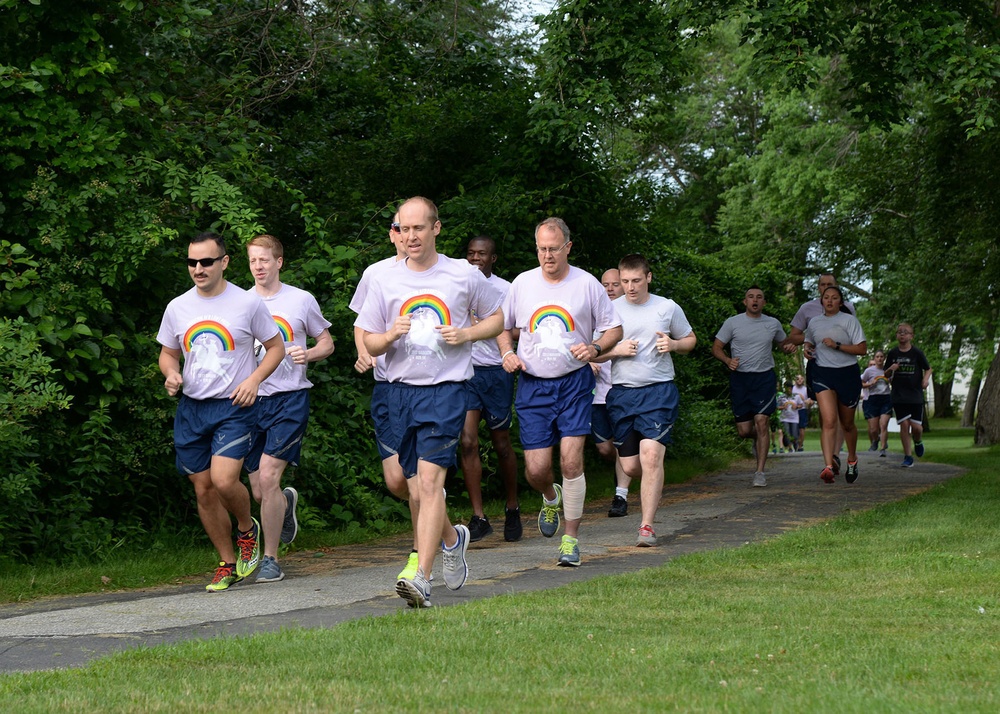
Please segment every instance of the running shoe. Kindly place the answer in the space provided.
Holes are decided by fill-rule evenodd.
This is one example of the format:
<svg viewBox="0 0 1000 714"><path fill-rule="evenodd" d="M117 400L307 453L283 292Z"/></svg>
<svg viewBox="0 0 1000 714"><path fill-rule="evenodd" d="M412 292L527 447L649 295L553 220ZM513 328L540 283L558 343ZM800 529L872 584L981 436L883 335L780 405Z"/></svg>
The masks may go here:
<svg viewBox="0 0 1000 714"><path fill-rule="evenodd" d="M917 458L921 458L924 456L925 450L924 446L922 442L914 442L914 452Z"/></svg>
<svg viewBox="0 0 1000 714"><path fill-rule="evenodd" d="M623 517L627 515L628 504L627 499L619 495L615 495L608 513L608 517Z"/></svg>
<svg viewBox="0 0 1000 714"><path fill-rule="evenodd" d="M858 466L857 462L853 462L853 463L849 461L847 467L845 475L845 479L847 483L853 483L857 480L858 476Z"/></svg>
<svg viewBox="0 0 1000 714"><path fill-rule="evenodd" d="M879 457L882 458L886 457L887 451L888 450L884 448L882 449L881 449L879 453Z"/></svg>
<svg viewBox="0 0 1000 714"><path fill-rule="evenodd" d="M236 545L239 552L236 565L236 573L242 578L249 576L257 567L259 563L260 549L259 537L260 529L259 521L252 517L252 528L245 533L237 533Z"/></svg>
<svg viewBox="0 0 1000 714"><path fill-rule="evenodd" d="M262 559L260 568L257 575L255 582L260 583L278 582L284 579L285 575L282 569L274 557L265 555Z"/></svg>
<svg viewBox="0 0 1000 714"><path fill-rule="evenodd" d="M636 547L649 547L654 546L658 543L654 532L651 526L643 524L639 529Z"/></svg>
<svg viewBox="0 0 1000 714"><path fill-rule="evenodd" d="M868 450L870 452L876 452L878 449L878 443L880 443L876 440L877 441L872 441L870 446Z"/></svg>
<svg viewBox="0 0 1000 714"><path fill-rule="evenodd" d="M505 508L504 540L508 542L515 542L520 540L523 534L523 528L520 515L519 506L512 509Z"/></svg>
<svg viewBox="0 0 1000 714"><path fill-rule="evenodd" d="M295 488L287 487L282 492L286 500L286 506L282 529L280 535L280 542L287 544L292 543L297 535L298 528L297 515L296 511L297 509L298 494Z"/></svg>
<svg viewBox="0 0 1000 714"><path fill-rule="evenodd" d="M754 473L752 484L753 487L765 487L767 484L766 477L764 473L759 471Z"/></svg>
<svg viewBox="0 0 1000 714"><path fill-rule="evenodd" d="M834 483L835 477L835 473L830 466L826 466L821 472L820 477L823 481L829 484Z"/></svg>
<svg viewBox="0 0 1000 714"><path fill-rule="evenodd" d="M418 553L414 550L409 554L406 566L397 576L397 580L401 580L406 579L411 580L417 575L419 563L418 560Z"/></svg>
<svg viewBox="0 0 1000 714"><path fill-rule="evenodd" d="M430 599L431 595L431 585L423 576L419 570L412 578L398 578L396 585L396 591L399 596L407 601L408 606L412 608L428 608L432 606Z"/></svg>
<svg viewBox="0 0 1000 714"><path fill-rule="evenodd" d="M493 529L487 518L473 515L468 525L468 529L470 536L469 542L476 542L493 533Z"/></svg>
<svg viewBox="0 0 1000 714"><path fill-rule="evenodd" d="M901 465L904 468L912 468L914 465L914 460L912 456L905 456Z"/></svg>
<svg viewBox="0 0 1000 714"><path fill-rule="evenodd" d="M559 510L562 504L562 490L560 484L553 484L557 498L557 502L552 505L546 504L543 498L543 505L539 513L537 522L539 531L545 538L553 537L559 529L560 521Z"/></svg>
<svg viewBox="0 0 1000 714"><path fill-rule="evenodd" d="M229 564L220 562L211 582L206 587L206 592L221 592L244 579L235 573L235 564Z"/></svg>
<svg viewBox="0 0 1000 714"><path fill-rule="evenodd" d="M838 455L833 455L833 460L832 469L835 476L840 474L841 466L841 461Z"/></svg>
<svg viewBox="0 0 1000 714"><path fill-rule="evenodd" d="M560 555L558 561L558 566L579 566L581 562L578 543L578 539L567 535L563 535L560 547Z"/></svg>
<svg viewBox="0 0 1000 714"><path fill-rule="evenodd" d="M470 540L469 530L464 524L454 525L457 535L457 542L453 547L449 548L442 543L443 575L446 586L451 590L457 590L465 584L468 576L468 567L466 559L466 554Z"/></svg>

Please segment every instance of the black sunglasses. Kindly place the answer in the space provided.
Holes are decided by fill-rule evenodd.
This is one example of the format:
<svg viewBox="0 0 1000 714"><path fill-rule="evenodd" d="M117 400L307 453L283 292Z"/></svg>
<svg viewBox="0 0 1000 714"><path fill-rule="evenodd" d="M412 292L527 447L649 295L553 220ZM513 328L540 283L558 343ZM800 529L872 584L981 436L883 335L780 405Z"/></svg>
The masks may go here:
<svg viewBox="0 0 1000 714"><path fill-rule="evenodd" d="M196 267L200 263L202 267L211 267L216 262L227 256L224 254L223 256L208 258L197 259L189 258L186 259L187 266L192 268Z"/></svg>
<svg viewBox="0 0 1000 714"><path fill-rule="evenodd" d="M400 233L401 231L400 223L396 222L390 224L390 228L392 232Z"/></svg>

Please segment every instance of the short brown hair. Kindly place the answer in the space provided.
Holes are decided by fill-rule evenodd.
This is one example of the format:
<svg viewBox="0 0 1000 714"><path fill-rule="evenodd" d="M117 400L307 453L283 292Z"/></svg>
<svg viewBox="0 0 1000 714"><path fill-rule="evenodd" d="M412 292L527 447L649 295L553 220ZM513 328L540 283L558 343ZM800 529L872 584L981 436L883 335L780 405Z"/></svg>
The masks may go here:
<svg viewBox="0 0 1000 714"><path fill-rule="evenodd" d="M254 246L270 249L275 259L279 258L283 258L283 247L280 241L275 237L269 234L262 234L257 236L247 243L247 248Z"/></svg>

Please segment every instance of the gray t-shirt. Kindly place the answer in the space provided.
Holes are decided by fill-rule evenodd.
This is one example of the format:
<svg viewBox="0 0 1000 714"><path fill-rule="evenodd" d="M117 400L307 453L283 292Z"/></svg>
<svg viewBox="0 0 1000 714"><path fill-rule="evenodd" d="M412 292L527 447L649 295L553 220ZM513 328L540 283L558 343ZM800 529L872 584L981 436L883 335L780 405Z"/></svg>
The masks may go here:
<svg viewBox="0 0 1000 714"><path fill-rule="evenodd" d="M758 373L773 369L775 365L773 355L774 345L782 342L786 335L779 321L771 316L763 315L753 319L744 312L727 319L714 337L724 344L729 344L731 356L740 360L736 371L743 373Z"/></svg>
<svg viewBox="0 0 1000 714"><path fill-rule="evenodd" d="M611 375L613 386L639 387L673 380L675 375L671 354L658 352L656 348L657 332L665 333L673 339L681 339L691 334L693 330L681 307L672 300L651 294L646 302L638 305L629 302L625 296L617 297L612 303L621 320L623 328L623 340L638 340L637 354L632 357L613 358Z"/></svg>
<svg viewBox="0 0 1000 714"><path fill-rule="evenodd" d="M792 328L796 328L804 332L809 323L812 318L822 315L824 311L820 298L816 298L801 305L790 323ZM856 314L855 308L849 301L845 301L844 306L849 310L852 315Z"/></svg>
<svg viewBox="0 0 1000 714"><path fill-rule="evenodd" d="M811 319L805 331L805 341L816 346L816 364L822 367L829 367L836 368L857 365L857 356L827 346L821 341L827 337L844 344L858 344L866 341L862 328L856 317L843 312L839 312L832 316L820 315Z"/></svg>

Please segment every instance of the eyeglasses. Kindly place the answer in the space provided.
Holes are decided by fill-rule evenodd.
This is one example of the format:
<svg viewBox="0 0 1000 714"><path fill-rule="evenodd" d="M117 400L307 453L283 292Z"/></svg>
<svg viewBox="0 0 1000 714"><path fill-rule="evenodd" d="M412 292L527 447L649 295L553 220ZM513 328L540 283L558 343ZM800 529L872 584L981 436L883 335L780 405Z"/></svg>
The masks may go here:
<svg viewBox="0 0 1000 714"><path fill-rule="evenodd" d="M571 241L567 241L557 248L545 247L540 247L536 246L537 254L544 255L554 255L559 253L563 251L570 242Z"/></svg>
<svg viewBox="0 0 1000 714"><path fill-rule="evenodd" d="M392 232L399 233L401 232L401 228L400 223L396 222L390 224L390 229Z"/></svg>
<svg viewBox="0 0 1000 714"><path fill-rule="evenodd" d="M224 253L224 255L217 257L197 259L191 258L186 259L187 266L193 268L198 266L199 264L203 267L211 267L216 262L227 256Z"/></svg>

